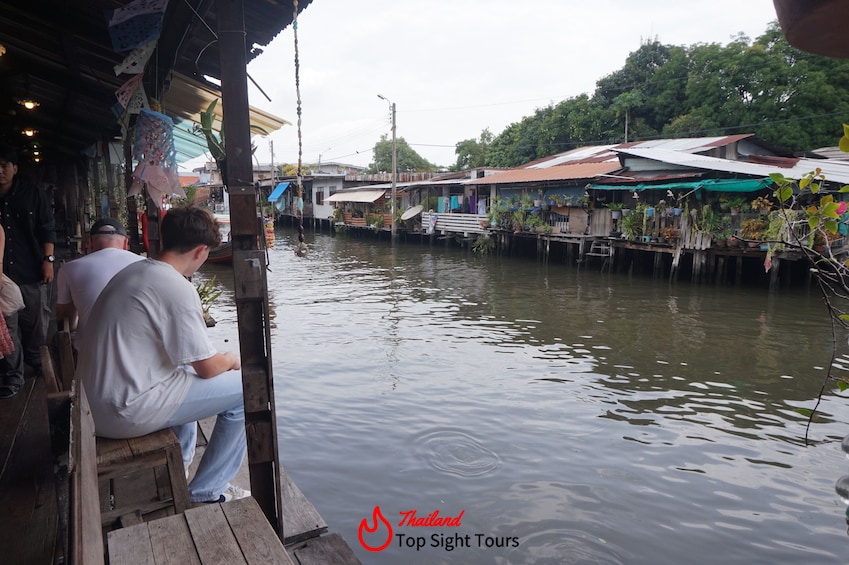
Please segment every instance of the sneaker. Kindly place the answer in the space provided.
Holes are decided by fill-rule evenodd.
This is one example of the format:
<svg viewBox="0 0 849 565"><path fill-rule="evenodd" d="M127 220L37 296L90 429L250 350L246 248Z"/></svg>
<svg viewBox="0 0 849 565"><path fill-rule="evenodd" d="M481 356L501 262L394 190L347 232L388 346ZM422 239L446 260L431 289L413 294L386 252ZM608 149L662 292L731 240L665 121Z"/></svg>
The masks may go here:
<svg viewBox="0 0 849 565"><path fill-rule="evenodd" d="M243 489L235 485L230 484L221 496L227 501L245 498L251 496L251 490Z"/></svg>
<svg viewBox="0 0 849 565"><path fill-rule="evenodd" d="M14 397L21 389L21 385L0 385L0 399L6 399ZM251 492L247 491L249 496Z"/></svg>

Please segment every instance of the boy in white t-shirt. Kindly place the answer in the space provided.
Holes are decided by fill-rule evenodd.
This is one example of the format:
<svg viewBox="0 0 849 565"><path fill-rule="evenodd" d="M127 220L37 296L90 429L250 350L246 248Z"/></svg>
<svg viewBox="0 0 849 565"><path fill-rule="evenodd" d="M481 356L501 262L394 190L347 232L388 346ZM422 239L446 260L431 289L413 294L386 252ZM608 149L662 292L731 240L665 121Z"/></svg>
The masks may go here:
<svg viewBox="0 0 849 565"><path fill-rule="evenodd" d="M77 371L85 385L98 435L114 438L136 437L171 426L184 448L193 442L197 420L217 415L215 428L189 488L192 502L219 502L251 494L230 484L245 457L246 445L240 359L232 352L218 353L209 340L199 297L195 287L187 280L207 258L209 251L221 242L217 222L207 210L194 206L170 209L161 225L162 251L156 259L146 259L129 265L112 277L93 306L86 323L77 333L79 355Z"/></svg>

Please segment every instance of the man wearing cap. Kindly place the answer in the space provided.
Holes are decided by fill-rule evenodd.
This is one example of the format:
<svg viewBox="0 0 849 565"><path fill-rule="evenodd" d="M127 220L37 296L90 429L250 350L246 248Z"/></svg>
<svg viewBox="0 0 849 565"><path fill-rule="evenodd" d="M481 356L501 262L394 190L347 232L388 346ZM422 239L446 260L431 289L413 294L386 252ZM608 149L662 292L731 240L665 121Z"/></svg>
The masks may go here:
<svg viewBox="0 0 849 565"><path fill-rule="evenodd" d="M187 280L207 258L210 250L220 244L219 226L209 211L193 205L169 209L161 224L162 248L158 256L133 263L114 275L103 289L92 307L87 321L77 332L78 358L77 371L86 389L97 434L112 438L136 437L161 429L172 428L180 441L185 464L191 461L198 419L216 416L215 428L189 487L192 502L219 502L251 495L249 491L230 483L241 465L246 452L245 418L240 358L232 351L218 352L209 339L199 295L193 284Z"/></svg>
<svg viewBox="0 0 849 565"><path fill-rule="evenodd" d="M16 152L10 148L0 146L0 222L6 233L6 246L3 261L3 271L20 287L26 308L6 320L16 351L0 360L0 398L8 398L16 394L23 383L24 363L30 364L35 374L40 374L41 368L39 347L45 342L48 325L51 315L50 291L54 276L54 264L55 222L47 196L36 186L18 177L18 157Z"/></svg>
<svg viewBox="0 0 849 565"><path fill-rule="evenodd" d="M91 308L100 293L113 276L130 264L144 258L127 250L128 240L125 229L116 218L104 218L95 222L90 231L90 248L92 252L87 255L64 264L57 275L57 321L67 320L69 330L75 330L84 326Z"/></svg>

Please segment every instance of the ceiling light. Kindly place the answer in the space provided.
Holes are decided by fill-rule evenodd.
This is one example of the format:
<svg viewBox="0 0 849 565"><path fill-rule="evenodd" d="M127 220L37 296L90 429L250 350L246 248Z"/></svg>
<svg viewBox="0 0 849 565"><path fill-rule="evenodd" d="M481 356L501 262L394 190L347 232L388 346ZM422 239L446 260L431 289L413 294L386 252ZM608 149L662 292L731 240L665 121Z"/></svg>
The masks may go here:
<svg viewBox="0 0 849 565"><path fill-rule="evenodd" d="M20 100L19 99L19 104L23 106L26 110L32 110L41 105L33 99L29 98L25 98Z"/></svg>
<svg viewBox="0 0 849 565"><path fill-rule="evenodd" d="M36 135L37 131L33 128L27 128L23 130L22 129L22 134L28 137L32 137Z"/></svg>

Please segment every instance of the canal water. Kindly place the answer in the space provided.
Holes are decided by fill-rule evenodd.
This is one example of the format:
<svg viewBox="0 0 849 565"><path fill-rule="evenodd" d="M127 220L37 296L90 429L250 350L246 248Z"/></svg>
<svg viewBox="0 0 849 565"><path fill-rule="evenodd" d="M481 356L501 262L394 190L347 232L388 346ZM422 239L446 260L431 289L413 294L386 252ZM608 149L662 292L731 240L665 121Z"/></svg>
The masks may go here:
<svg viewBox="0 0 849 565"><path fill-rule="evenodd" d="M834 482L849 469L839 442L849 431L849 397L828 385L806 442L806 419L796 409L814 408L830 359L831 330L817 291L703 286L611 274L556 262L545 265L531 258L479 257L466 250L308 233L309 257L299 258L292 252L295 233L278 229L268 272L274 370L282 463L334 532L340 532L364 563L529 564L589 563L616 564L846 563L849 559L845 506L835 494ZM237 348L231 274L223 267L207 266L198 278L214 276L224 293L211 310L219 325L209 331L221 349Z"/></svg>

